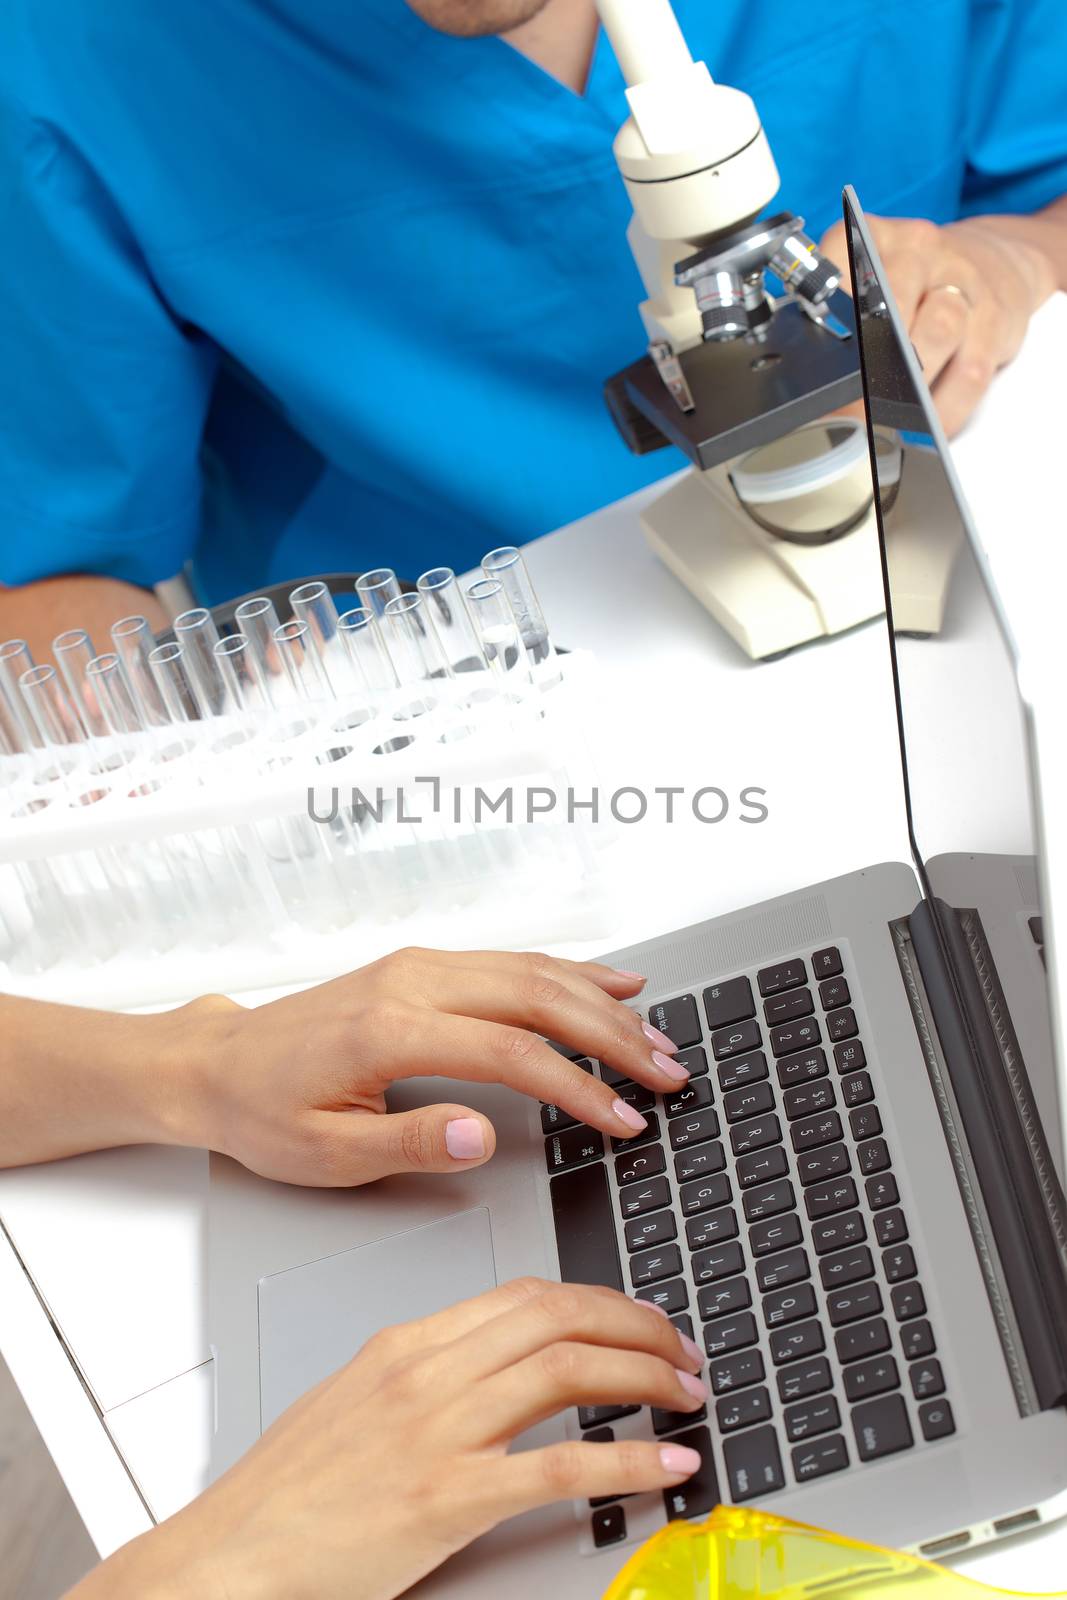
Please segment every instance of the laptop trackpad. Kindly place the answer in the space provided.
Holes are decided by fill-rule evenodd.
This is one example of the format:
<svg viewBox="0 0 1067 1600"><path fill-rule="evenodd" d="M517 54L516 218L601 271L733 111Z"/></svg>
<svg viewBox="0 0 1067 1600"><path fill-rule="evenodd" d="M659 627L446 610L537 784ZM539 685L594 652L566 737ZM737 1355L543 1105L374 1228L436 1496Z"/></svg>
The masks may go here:
<svg viewBox="0 0 1067 1600"><path fill-rule="evenodd" d="M296 1398L348 1361L375 1332L391 1324L425 1317L496 1286L489 1210L482 1207L263 1278L259 1283L261 1429L266 1429Z"/></svg>

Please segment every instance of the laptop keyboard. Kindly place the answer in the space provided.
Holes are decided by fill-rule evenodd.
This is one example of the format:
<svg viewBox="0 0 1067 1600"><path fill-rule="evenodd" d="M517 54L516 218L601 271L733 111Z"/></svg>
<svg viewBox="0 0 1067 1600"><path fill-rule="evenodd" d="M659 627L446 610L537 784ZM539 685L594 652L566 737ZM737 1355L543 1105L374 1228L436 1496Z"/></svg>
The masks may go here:
<svg viewBox="0 0 1067 1600"><path fill-rule="evenodd" d="M674 1042L691 1081L661 1096L584 1057L578 1064L599 1075L648 1119L648 1130L631 1140L610 1140L549 1105L541 1111L562 1280L608 1286L656 1303L707 1351L710 1404L699 1414L650 1411L649 1433L697 1448L704 1466L690 1481L663 1494L667 1519L705 1517L718 1503L741 1503L947 1437L956 1429L879 1112L854 1006L855 981L835 945L708 986L654 1003L647 1019ZM598 1547L626 1540L626 1507L619 1497L590 1506L592 1541ZM643 1408L605 1405L580 1409L578 1421L587 1439L609 1440L613 1424Z"/></svg>

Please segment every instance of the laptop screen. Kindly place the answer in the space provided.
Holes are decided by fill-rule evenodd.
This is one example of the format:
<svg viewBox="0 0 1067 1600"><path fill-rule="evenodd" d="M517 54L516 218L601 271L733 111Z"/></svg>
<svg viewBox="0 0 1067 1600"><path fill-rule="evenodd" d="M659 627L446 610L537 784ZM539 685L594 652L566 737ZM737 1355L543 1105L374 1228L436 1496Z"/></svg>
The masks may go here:
<svg viewBox="0 0 1067 1600"><path fill-rule="evenodd" d="M845 218L853 269L864 383L878 469L875 490L885 574L910 833L924 892L959 910L978 908L1020 1033L1046 1129L1057 1127L1047 984L1032 982L1043 959L1044 930L1032 775L1034 770L1027 709L1020 695L1013 653L951 464L941 427L863 217L846 191ZM1031 1015L1018 1017L1012 991L1026 978L1020 1010ZM1011 857L1009 862L989 862L988 856ZM1044 1058L1046 1073L1033 1070Z"/></svg>

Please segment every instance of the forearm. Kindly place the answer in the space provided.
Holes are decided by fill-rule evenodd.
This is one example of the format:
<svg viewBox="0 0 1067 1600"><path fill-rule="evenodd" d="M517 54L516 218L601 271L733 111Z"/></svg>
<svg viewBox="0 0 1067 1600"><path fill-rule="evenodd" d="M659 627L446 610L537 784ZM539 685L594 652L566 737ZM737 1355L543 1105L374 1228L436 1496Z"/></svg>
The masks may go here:
<svg viewBox="0 0 1067 1600"><path fill-rule="evenodd" d="M123 615L144 614L154 629L167 626L164 611L151 591L111 578L78 574L47 579L14 588L0 587L0 641L14 637L25 639L38 663L49 656L53 638L70 628L84 627L100 651L109 649L109 626Z"/></svg>
<svg viewBox="0 0 1067 1600"><path fill-rule="evenodd" d="M210 1001L151 1016L122 1015L4 996L0 997L0 1168L37 1163L90 1150L136 1143L199 1143L198 1094L197 1088L199 1021Z"/></svg>
<svg viewBox="0 0 1067 1600"><path fill-rule="evenodd" d="M1057 288L1067 291L1067 195L1057 200L1040 212L1028 215L992 215L973 218L974 223L992 228L1002 239L1028 246L1040 252L1050 264Z"/></svg>

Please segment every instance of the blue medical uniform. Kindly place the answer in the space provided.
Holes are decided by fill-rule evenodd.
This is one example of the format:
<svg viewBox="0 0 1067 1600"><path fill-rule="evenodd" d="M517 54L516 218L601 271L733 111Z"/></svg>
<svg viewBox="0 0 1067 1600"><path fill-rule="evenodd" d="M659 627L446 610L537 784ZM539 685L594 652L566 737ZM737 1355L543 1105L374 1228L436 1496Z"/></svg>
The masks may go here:
<svg viewBox="0 0 1067 1600"><path fill-rule="evenodd" d="M640 284L624 239L629 210L610 147L626 109L618 66L601 37L585 97L574 95L497 38L457 39L431 30L400 0L6 0L0 11L0 579L10 585L66 570L104 573L151 584L191 562L204 597L212 600L308 572L391 564L411 577L431 564L470 565L491 545L527 540L633 490L681 464L672 450L634 459L618 438L601 400L601 380L641 354ZM868 211L947 220L969 212L1037 209L1067 190L1067 9L1056 0L852 0L814 30L793 7L767 0L675 0L690 46L718 78L755 96L783 178L779 204L804 213L815 236L838 216L841 184L854 182Z"/></svg>

